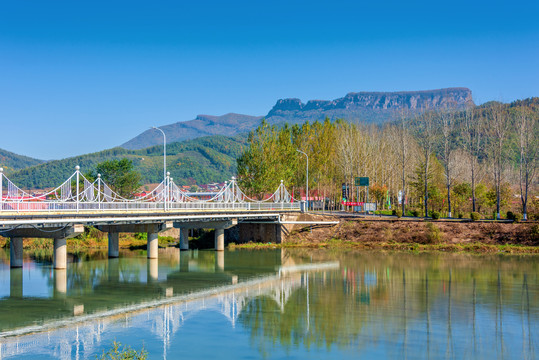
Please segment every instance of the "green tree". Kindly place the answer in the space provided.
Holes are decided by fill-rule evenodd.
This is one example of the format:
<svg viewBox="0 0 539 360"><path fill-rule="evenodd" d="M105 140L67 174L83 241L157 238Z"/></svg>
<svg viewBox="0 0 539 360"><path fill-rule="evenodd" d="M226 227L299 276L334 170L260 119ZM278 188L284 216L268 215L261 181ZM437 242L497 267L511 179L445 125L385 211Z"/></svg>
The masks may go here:
<svg viewBox="0 0 539 360"><path fill-rule="evenodd" d="M135 171L132 161L126 158L121 159L107 160L96 165L94 171L89 174L89 177L96 179L97 174L101 174L102 180L114 191L123 197L130 197L137 191L141 184L141 174L137 171Z"/></svg>

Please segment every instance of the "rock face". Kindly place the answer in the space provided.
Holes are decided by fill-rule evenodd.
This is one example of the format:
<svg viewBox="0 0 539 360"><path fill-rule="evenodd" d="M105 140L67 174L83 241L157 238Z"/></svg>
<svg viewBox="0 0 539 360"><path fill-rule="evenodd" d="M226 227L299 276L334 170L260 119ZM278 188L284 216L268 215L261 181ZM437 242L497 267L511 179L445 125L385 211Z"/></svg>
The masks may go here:
<svg viewBox="0 0 539 360"><path fill-rule="evenodd" d="M320 120L326 117L333 119L341 118L349 121L371 123L380 123L392 119L396 112L403 109L413 114L424 109L432 109L461 108L473 104L471 91L466 88L449 88L436 90L399 92L365 92L349 93L344 97L330 101L326 100L311 100L304 104L298 99L280 99L267 115L266 119L271 123L299 123L308 120Z"/></svg>
<svg viewBox="0 0 539 360"><path fill-rule="evenodd" d="M285 123L294 124L310 121L322 120L327 117L333 120L339 118L352 122L375 123L382 123L393 119L398 111L404 109L411 115L425 109L462 108L473 103L471 91L466 88L449 88L436 90L397 92L364 92L350 93L341 98L333 100L311 100L304 104L299 98L280 99L265 117L269 124L281 124ZM199 115L193 120L166 125L161 127L165 132L169 143L186 140L209 135L219 135L232 136L255 129L260 123L262 116L253 116L230 113L222 116ZM140 149L155 145L162 144L163 139L161 133L152 129L144 132L120 146L127 149Z"/></svg>
<svg viewBox="0 0 539 360"><path fill-rule="evenodd" d="M257 127L263 117L259 116L253 116L231 113L220 116L204 115L199 115L194 119L189 121L179 122L159 127L166 133L168 143L192 139L204 136L215 135L233 136L237 134L247 132ZM136 137L121 145L121 147L132 150L141 149L151 146L162 144L163 140L162 133L154 129L148 129Z"/></svg>

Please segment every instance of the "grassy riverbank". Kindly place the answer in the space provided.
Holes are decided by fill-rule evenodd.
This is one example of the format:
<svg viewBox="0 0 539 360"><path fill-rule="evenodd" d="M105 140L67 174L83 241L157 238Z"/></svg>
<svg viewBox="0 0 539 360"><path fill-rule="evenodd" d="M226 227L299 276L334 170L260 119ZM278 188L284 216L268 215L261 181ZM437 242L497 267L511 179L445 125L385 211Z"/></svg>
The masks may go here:
<svg viewBox="0 0 539 360"><path fill-rule="evenodd" d="M464 222L456 220L448 221L433 221L368 218L351 218L322 217L318 216L318 220L340 220L340 224L333 226L316 226L296 227L291 229L285 242L281 244L256 243L238 244L229 244L230 249L305 248L381 249L386 250L459 252L480 253L496 253L539 254L539 224L535 223Z"/></svg>

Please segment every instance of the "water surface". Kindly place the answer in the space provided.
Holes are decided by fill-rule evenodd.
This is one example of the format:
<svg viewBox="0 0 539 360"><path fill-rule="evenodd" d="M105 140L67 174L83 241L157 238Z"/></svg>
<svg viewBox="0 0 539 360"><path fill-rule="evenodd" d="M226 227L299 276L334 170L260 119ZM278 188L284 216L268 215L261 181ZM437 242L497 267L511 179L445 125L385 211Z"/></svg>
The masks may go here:
<svg viewBox="0 0 539 360"><path fill-rule="evenodd" d="M539 256L506 256L451 254L421 254L315 250L235 251L220 253L209 251L180 252L175 248L161 249L158 262L146 260L144 252L124 252L119 259L107 259L105 253L80 254L72 258L66 271L52 270L50 254L26 254L24 269L9 270L9 253L0 253L0 358L69 359L94 358L115 341L148 351L151 359L168 358L293 359L308 358L501 358L532 359L538 357L539 279Z"/></svg>

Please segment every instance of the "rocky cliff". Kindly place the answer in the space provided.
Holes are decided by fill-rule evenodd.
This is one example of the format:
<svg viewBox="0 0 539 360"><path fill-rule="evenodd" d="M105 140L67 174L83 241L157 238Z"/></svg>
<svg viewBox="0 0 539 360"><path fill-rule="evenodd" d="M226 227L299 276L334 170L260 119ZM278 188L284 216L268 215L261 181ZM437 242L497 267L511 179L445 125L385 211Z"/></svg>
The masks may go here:
<svg viewBox="0 0 539 360"><path fill-rule="evenodd" d="M332 119L340 118L350 121L355 121L380 123L389 120L394 116L395 112L403 109L413 114L424 109L462 108L473 103L471 91L466 88L449 88L445 89L420 91L392 92L362 92L350 93L343 97L333 100L311 100L304 104L298 99L294 98L278 100L276 104L267 115L266 119L271 123L280 123L284 122L295 123L318 120L328 117Z"/></svg>

